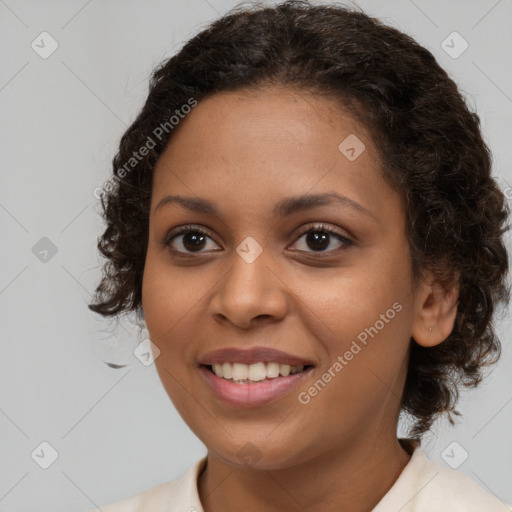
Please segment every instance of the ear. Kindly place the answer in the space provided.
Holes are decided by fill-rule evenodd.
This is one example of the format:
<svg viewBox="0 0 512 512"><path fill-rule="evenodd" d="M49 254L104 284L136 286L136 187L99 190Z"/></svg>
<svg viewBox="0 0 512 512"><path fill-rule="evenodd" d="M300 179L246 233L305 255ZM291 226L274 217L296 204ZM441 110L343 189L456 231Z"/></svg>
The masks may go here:
<svg viewBox="0 0 512 512"><path fill-rule="evenodd" d="M443 288L438 282L434 281L431 274L421 282L416 293L414 321L412 327L412 338L420 345L426 347L436 346L446 340L451 333L453 329L457 312L457 308L459 295L459 282L460 274L456 273L456 284L448 289Z"/></svg>

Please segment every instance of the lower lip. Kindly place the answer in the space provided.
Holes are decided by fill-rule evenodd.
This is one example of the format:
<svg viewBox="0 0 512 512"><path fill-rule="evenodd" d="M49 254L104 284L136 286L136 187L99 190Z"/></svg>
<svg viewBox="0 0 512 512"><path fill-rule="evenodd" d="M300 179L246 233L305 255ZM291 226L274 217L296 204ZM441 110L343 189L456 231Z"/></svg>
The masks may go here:
<svg viewBox="0 0 512 512"><path fill-rule="evenodd" d="M286 377L282 376L269 380L261 381L249 384L241 384L229 381L217 376L205 366L200 366L200 370L207 383L219 399L231 405L252 407L269 403L285 395L295 388L304 378L308 376L314 367L310 367L305 370Z"/></svg>

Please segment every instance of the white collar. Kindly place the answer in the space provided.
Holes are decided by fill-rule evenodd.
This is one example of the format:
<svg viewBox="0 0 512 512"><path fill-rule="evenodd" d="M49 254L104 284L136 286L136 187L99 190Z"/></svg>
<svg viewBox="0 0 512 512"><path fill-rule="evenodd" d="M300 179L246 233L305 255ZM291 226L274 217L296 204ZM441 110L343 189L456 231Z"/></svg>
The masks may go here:
<svg viewBox="0 0 512 512"><path fill-rule="evenodd" d="M512 507L486 491L473 480L462 472L447 468L427 458L417 441L410 439L400 439L400 443L412 456L396 481L371 512L512 512ZM103 507L102 512L137 512L141 510L148 512L204 512L200 501L198 489L198 477L207 464L207 455L192 464L181 478L161 484L131 498Z"/></svg>

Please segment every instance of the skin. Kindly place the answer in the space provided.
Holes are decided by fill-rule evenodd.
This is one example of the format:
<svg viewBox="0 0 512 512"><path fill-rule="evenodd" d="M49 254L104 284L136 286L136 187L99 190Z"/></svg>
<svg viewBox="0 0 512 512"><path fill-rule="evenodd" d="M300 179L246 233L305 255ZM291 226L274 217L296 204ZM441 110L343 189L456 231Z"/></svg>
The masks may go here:
<svg viewBox="0 0 512 512"><path fill-rule="evenodd" d="M328 99L302 91L274 86L266 89L219 93L199 103L178 127L155 169L142 297L144 316L151 339L161 352L155 363L165 389L183 419L208 449L207 466L198 479L198 490L205 512L258 511L370 511L392 486L411 458L397 440L397 424L411 338L425 347L443 342L454 327L458 289L443 290L427 275L417 288L413 287L410 252L405 232L405 202L382 178L379 155L367 130ZM200 357L217 348L255 346L270 346L314 361L314 371L298 389L270 404L245 409L221 403L205 383L197 365ZM357 335L377 322L397 301L402 307L308 404L299 403L297 395L314 384L351 345ZM337 202L280 219L272 214L274 204L287 196L334 191L362 205L368 214ZM156 211L158 201L170 194L205 198L216 203L224 218L192 212L172 203ZM339 231L354 243L348 246L329 234L324 251L300 233L319 222ZM196 224L209 234L196 253L187 235L178 235L168 248L162 243L171 230L187 224ZM338 149L339 144L353 133L367 146L359 157L350 162ZM249 265L235 250L248 235L261 245L263 253ZM255 456L250 464L236 453L249 444Z"/></svg>

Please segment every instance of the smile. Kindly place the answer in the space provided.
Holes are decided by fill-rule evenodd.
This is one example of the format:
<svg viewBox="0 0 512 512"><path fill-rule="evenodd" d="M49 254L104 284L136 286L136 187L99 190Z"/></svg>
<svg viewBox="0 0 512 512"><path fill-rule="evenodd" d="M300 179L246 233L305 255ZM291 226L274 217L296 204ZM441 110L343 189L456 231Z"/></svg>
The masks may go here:
<svg viewBox="0 0 512 512"><path fill-rule="evenodd" d="M264 405L280 398L289 393L306 377L314 370L312 365L293 366L274 362L260 362L249 364L224 362L211 365L201 365L200 370L207 384L217 398L230 405L249 407Z"/></svg>
<svg viewBox="0 0 512 512"><path fill-rule="evenodd" d="M217 376L228 380L240 382L248 381L255 382L279 377L280 375L286 377L292 374L298 373L304 369L304 365L294 366L287 364L282 364L275 362L258 362L251 364L225 362L223 363L216 363L212 365L212 370Z"/></svg>

